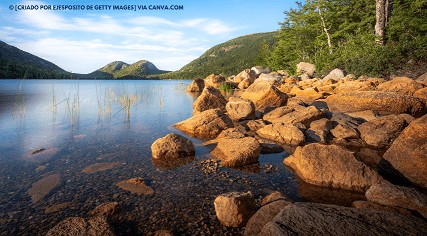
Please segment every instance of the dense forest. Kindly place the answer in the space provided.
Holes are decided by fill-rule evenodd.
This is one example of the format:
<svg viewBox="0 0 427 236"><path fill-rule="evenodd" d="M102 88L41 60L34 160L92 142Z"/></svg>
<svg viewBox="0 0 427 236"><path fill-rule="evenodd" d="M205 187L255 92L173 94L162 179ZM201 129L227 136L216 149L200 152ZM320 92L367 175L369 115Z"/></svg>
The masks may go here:
<svg viewBox="0 0 427 236"><path fill-rule="evenodd" d="M278 43L274 45L264 45L259 62L274 69L285 69L294 73L296 63L302 61L316 63L319 73L325 73L334 68L340 68L357 75L387 76L401 70L411 70L427 66L427 0L307 0L303 2L297 2L297 8L285 12L285 18L279 31Z"/></svg>

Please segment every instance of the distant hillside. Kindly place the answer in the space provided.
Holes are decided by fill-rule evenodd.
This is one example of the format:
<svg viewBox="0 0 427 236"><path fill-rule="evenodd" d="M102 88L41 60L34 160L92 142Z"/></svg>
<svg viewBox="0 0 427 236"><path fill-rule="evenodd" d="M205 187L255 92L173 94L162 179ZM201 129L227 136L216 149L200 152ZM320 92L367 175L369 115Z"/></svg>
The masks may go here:
<svg viewBox="0 0 427 236"><path fill-rule="evenodd" d="M262 49L264 45L271 45L278 41L275 37L276 32L271 32L269 33L262 33L247 35L236 38L215 46L211 48L198 58L181 68L180 70L161 75L160 78L165 79L192 79L198 77L205 77L210 74L215 73L219 73L228 76L239 73L246 68L249 68L256 65Z"/></svg>
<svg viewBox="0 0 427 236"><path fill-rule="evenodd" d="M168 71L159 70L153 63L145 60L141 60L131 65L121 61L117 61L110 63L103 67L89 74L76 74L77 77L81 79L157 79L159 74L170 72Z"/></svg>
<svg viewBox="0 0 427 236"><path fill-rule="evenodd" d="M72 74L63 70L63 69L52 63L48 61L12 46L1 41L0 42L0 79L24 79L22 78L31 79L59 79L72 78Z"/></svg>

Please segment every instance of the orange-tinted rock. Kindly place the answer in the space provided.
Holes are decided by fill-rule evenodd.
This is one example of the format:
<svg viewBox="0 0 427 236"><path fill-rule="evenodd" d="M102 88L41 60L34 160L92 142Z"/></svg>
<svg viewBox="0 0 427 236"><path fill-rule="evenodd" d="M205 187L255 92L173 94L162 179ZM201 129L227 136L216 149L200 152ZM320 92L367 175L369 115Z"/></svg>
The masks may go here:
<svg viewBox="0 0 427 236"><path fill-rule="evenodd" d="M424 116L414 121L407 127L401 133L384 155L384 159L391 163L394 168L404 175L407 179L420 186L427 188L427 115Z"/></svg>
<svg viewBox="0 0 427 236"><path fill-rule="evenodd" d="M228 227L238 227L245 226L248 221L253 215L255 212L255 200L250 192L244 193L232 192L230 193L222 194L217 197L214 202L215 209L216 215L221 224Z"/></svg>
<svg viewBox="0 0 427 236"><path fill-rule="evenodd" d="M224 97L219 90L213 87L209 86L204 88L202 93L201 94L195 101L193 104L193 115L210 109L219 109L223 111L225 111L225 107L227 103L227 101Z"/></svg>
<svg viewBox="0 0 427 236"><path fill-rule="evenodd" d="M143 179L139 178L132 178L132 179L120 181L115 185L124 190L129 191L135 194L140 195L150 195L154 193L154 190L149 186L148 186L145 184Z"/></svg>
<svg viewBox="0 0 427 236"><path fill-rule="evenodd" d="M405 77L396 77L389 81L382 83L377 86L377 90L379 91L390 92L395 92L404 95L408 95L413 96L416 91L424 87L423 86L423 85L409 78Z"/></svg>
<svg viewBox="0 0 427 236"><path fill-rule="evenodd" d="M256 163L258 162L258 158L260 154L261 148L260 144L255 138L249 137L242 138L229 138L221 139L216 147L212 152L214 156L221 160L221 166L232 167L236 167Z"/></svg>
<svg viewBox="0 0 427 236"><path fill-rule="evenodd" d="M284 163L294 169L297 175L305 181L314 185L338 188L355 191L366 191L372 184L380 183L384 181L375 171L356 159L355 154L341 147L334 145L325 145L314 143L301 147L297 147L294 154L285 159Z"/></svg>
<svg viewBox="0 0 427 236"><path fill-rule="evenodd" d="M355 92L336 94L329 96L326 101L330 111L335 112L354 112L368 110L387 112L391 114L396 114L407 113L417 117L421 116L426 113L426 106L424 101L419 98L389 92L373 91L359 91Z"/></svg>
<svg viewBox="0 0 427 236"><path fill-rule="evenodd" d="M266 108L273 107L279 107L285 105L287 101L288 96L280 91L273 85L267 82L260 81L256 82L247 88L247 89L241 96L241 98L247 99L251 100L254 104L257 110L263 112Z"/></svg>
<svg viewBox="0 0 427 236"><path fill-rule="evenodd" d="M186 91L189 92L202 92L204 88L205 84L203 79L199 78L197 78L193 80L188 87Z"/></svg>

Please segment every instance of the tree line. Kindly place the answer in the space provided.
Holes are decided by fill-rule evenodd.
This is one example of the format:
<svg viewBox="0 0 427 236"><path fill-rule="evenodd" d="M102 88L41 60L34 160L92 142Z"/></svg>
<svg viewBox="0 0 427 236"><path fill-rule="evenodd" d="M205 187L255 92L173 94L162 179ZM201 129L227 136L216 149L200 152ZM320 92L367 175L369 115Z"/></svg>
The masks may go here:
<svg viewBox="0 0 427 236"><path fill-rule="evenodd" d="M264 45L259 62L274 69L285 69L291 72L295 72L295 65L301 61L314 63L320 73L326 73L329 69L340 68L357 75L363 74L375 76L387 76L399 69L403 69L408 61L427 62L427 0L307 0L303 2L297 2L297 7L285 12L285 18L281 25L278 36L278 42L274 45Z"/></svg>

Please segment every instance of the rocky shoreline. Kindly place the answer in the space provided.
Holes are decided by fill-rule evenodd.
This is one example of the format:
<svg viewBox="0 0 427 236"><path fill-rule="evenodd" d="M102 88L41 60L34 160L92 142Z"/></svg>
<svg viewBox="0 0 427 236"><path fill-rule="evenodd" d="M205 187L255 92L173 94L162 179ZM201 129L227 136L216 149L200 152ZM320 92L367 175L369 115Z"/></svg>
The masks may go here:
<svg viewBox="0 0 427 236"><path fill-rule="evenodd" d="M45 214L60 213L54 221L26 214L28 221L42 222L40 231L52 235L120 235L270 235L307 234L332 235L352 234L357 235L423 235L427 230L427 155L427 94L427 73L416 79L397 77L390 80L364 77L356 78L336 69L323 78L314 78L315 65L300 63L297 68L300 76L289 76L286 71L271 72L268 68L254 67L227 79L220 75L213 74L204 79L195 79L186 90L198 96L194 103L192 116L174 126L188 136L203 139L204 143L195 143L181 133L174 132L158 139L151 146L151 166L144 166L133 158L138 149L131 145L117 154L99 156L94 164L75 167L80 168L77 172L68 170L60 176L51 170L28 188L27 195L32 197L34 209L43 208L47 205L39 200L45 198L51 206L45 208ZM106 188L110 192L99 195L85 189L77 179L90 178L89 189ZM70 188L52 196L48 193L66 181ZM77 202L67 200L69 194L90 203L83 206ZM196 144L208 147L209 153L195 153ZM30 155L46 156L51 154L47 149ZM3 231L9 233L26 232L39 226L31 223L28 231ZM150 168L156 168L157 174L148 174ZM17 206L16 215L22 210L26 206ZM70 187L74 185L82 191L77 193ZM6 224L11 221L3 217L1 222ZM116 156L127 157L118 161ZM291 155L284 157L284 150ZM49 165L39 170L49 169Z"/></svg>

